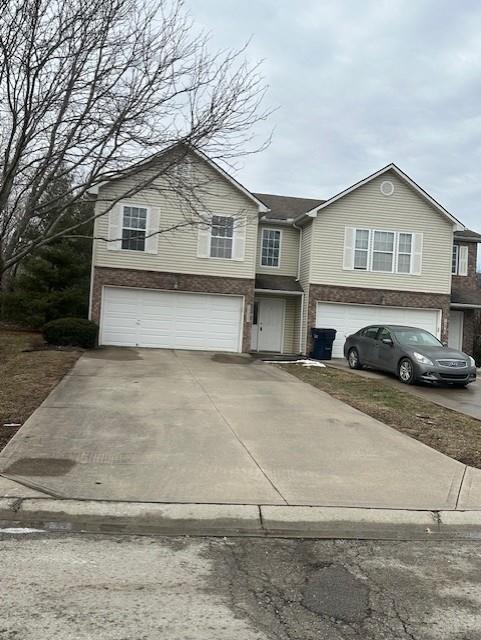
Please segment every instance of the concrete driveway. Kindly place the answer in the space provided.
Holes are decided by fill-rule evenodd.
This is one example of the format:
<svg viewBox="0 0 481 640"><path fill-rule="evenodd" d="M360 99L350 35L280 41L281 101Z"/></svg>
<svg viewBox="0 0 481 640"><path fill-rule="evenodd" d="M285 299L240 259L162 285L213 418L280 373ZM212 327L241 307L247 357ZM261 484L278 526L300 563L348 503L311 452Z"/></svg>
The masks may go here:
<svg viewBox="0 0 481 640"><path fill-rule="evenodd" d="M358 370L351 371L345 359L333 359L328 365L345 370L350 371L355 374L370 378L381 378L388 381L399 389L453 410L481 420L481 376L474 382L470 384L465 388L458 388L447 386L431 386L427 384L407 385L400 382L395 376L390 374L368 369Z"/></svg>
<svg viewBox="0 0 481 640"><path fill-rule="evenodd" d="M382 507L418 509L448 509L470 504L470 493L460 493L466 467L302 382L278 368L244 356L180 351L108 348L84 355L0 455L0 472L7 477L62 497L132 501Z"/></svg>

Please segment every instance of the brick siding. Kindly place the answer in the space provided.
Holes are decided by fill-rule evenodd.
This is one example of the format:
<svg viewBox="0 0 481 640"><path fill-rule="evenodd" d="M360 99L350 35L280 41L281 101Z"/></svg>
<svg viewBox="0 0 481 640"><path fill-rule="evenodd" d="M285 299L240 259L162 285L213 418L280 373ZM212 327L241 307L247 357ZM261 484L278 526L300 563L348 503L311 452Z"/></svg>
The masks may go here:
<svg viewBox="0 0 481 640"><path fill-rule="evenodd" d="M441 339L447 342L447 335L449 319L450 295L388 290L347 287L340 287L329 285L317 285L311 284L309 288L308 315L308 335L307 354L311 351L312 347L310 335L310 328L315 326L316 316L316 302L331 302L385 306L442 309L441 330Z"/></svg>
<svg viewBox="0 0 481 640"><path fill-rule="evenodd" d="M467 276L452 275L452 280L453 288L462 289L477 289L479 285L476 272L477 266L477 243L456 243L462 246L468 246L468 272Z"/></svg>
<svg viewBox="0 0 481 640"><path fill-rule="evenodd" d="M243 349L244 353L250 350L251 338L251 326L249 308L251 309L254 301L254 279L232 278L198 275L170 273L141 270L99 267L95 267L92 294L91 319L96 322L100 322L102 286L118 286L176 291L241 295L245 297L244 314Z"/></svg>

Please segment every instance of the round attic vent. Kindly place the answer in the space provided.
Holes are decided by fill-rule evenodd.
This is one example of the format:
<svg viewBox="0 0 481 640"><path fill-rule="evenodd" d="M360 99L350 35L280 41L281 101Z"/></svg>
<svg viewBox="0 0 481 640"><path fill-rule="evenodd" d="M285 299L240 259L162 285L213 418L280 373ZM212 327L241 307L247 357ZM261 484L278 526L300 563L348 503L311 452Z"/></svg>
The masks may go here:
<svg viewBox="0 0 481 640"><path fill-rule="evenodd" d="M394 192L394 184L390 181L383 181L380 186L380 190L383 195L388 196L392 195Z"/></svg>

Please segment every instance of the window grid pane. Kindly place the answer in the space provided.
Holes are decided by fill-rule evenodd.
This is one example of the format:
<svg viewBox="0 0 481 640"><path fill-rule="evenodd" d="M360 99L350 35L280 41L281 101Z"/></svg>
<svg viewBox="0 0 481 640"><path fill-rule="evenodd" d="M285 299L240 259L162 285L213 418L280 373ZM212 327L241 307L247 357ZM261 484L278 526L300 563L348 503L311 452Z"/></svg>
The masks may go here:
<svg viewBox="0 0 481 640"><path fill-rule="evenodd" d="M375 231L374 236L374 242L373 247L374 251L392 252L394 247L394 232L387 232Z"/></svg>
<svg viewBox="0 0 481 640"><path fill-rule="evenodd" d="M373 252L372 267L372 271L381 271L392 272L393 260L393 253L375 251Z"/></svg>
<svg viewBox="0 0 481 640"><path fill-rule="evenodd" d="M411 269L411 255L409 254L399 254L398 259L398 272L403 273L410 273Z"/></svg>
<svg viewBox="0 0 481 640"><path fill-rule="evenodd" d="M354 268L357 269L367 270L368 258L368 251L364 250L356 249L355 251Z"/></svg>
<svg viewBox="0 0 481 640"><path fill-rule="evenodd" d="M280 244L280 231L274 230L264 230L262 238L262 246L261 263L263 266L276 267L279 265Z"/></svg>
<svg viewBox="0 0 481 640"><path fill-rule="evenodd" d="M368 250L369 244L369 230L360 230L356 230L355 248L357 249Z"/></svg>
<svg viewBox="0 0 481 640"><path fill-rule="evenodd" d="M457 275L458 273L458 245L453 245L452 266L452 274Z"/></svg>
<svg viewBox="0 0 481 640"><path fill-rule="evenodd" d="M224 216L212 216L211 237L211 241L210 256L218 258L231 259L232 258L232 254L234 227L234 220L232 217Z"/></svg>
<svg viewBox="0 0 481 640"><path fill-rule="evenodd" d="M147 209L141 207L123 206L122 235L121 248L125 250L145 251L145 242L147 218Z"/></svg>

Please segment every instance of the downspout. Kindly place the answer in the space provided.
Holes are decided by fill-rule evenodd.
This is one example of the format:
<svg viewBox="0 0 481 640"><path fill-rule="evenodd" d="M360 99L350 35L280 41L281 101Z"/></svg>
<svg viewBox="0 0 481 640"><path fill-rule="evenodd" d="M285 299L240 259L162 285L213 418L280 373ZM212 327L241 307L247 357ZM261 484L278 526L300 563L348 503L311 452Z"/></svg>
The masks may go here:
<svg viewBox="0 0 481 640"><path fill-rule="evenodd" d="M299 353L302 354L303 338L303 324L304 314L305 294L302 290L301 301L301 311L299 333ZM297 226L294 221L293 226L300 231L299 240L298 263L297 276L296 281L300 282L301 256L302 249L303 229L302 227Z"/></svg>

